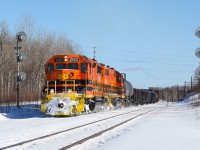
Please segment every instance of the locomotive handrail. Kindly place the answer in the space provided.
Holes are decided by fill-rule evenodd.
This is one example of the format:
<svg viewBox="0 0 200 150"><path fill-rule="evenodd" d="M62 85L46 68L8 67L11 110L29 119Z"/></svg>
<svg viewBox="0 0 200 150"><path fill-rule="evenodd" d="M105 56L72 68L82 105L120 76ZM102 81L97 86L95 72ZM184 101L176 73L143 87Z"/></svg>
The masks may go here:
<svg viewBox="0 0 200 150"><path fill-rule="evenodd" d="M73 91L75 91L75 80L69 80L65 80L65 91L67 91L66 87L67 89L67 81L71 81L70 82L72 81L73 83Z"/></svg>
<svg viewBox="0 0 200 150"><path fill-rule="evenodd" d="M65 91L67 91L67 83L68 81L73 82L73 91L75 91L75 80L65 80ZM57 91L56 86L56 82L58 81L54 80L50 80L52 81L47 81L47 89L50 89L49 88L49 82L54 82L55 83L54 86L54 92L56 95L56 89ZM49 91L47 90L47 94L49 94Z"/></svg>
<svg viewBox="0 0 200 150"><path fill-rule="evenodd" d="M54 92L56 95L56 82L58 81L54 80L53 81L55 82L54 86L55 84ZM49 82L53 82L51 81L47 81L47 89L50 89L49 88ZM47 91L47 96L48 94L48 90Z"/></svg>

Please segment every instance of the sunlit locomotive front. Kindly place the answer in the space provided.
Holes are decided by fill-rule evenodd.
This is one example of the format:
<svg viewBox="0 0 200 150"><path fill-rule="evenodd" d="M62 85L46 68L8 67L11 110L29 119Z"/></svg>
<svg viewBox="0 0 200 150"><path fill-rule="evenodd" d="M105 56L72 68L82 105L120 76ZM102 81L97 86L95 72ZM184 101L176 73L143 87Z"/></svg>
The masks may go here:
<svg viewBox="0 0 200 150"><path fill-rule="evenodd" d="M123 75L114 69L107 66L103 64L97 63L97 61L93 59L90 59L85 56L74 54L70 54L68 55L56 55L49 59L46 64L46 83L45 87L43 91L44 99L41 105L41 109L44 113L48 115L61 116L70 116L79 114L85 111L94 111L98 109L109 109L112 107L117 106L118 103L125 98L124 92L124 88Z"/></svg>

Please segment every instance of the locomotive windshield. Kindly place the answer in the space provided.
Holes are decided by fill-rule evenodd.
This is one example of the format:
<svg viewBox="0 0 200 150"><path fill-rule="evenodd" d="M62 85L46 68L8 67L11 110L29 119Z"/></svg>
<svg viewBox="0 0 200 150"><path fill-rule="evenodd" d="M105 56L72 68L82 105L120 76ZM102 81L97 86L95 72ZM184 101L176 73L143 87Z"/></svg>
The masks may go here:
<svg viewBox="0 0 200 150"><path fill-rule="evenodd" d="M78 70L78 64L76 63L70 63L69 65L68 63L68 68L66 69L73 69Z"/></svg>
<svg viewBox="0 0 200 150"><path fill-rule="evenodd" d="M56 64L56 68L57 70L62 69L71 69L78 70L78 64L76 63L71 63L69 64ZM49 67L52 68L52 66Z"/></svg>
<svg viewBox="0 0 200 150"><path fill-rule="evenodd" d="M86 64L85 63L81 63L81 73L86 73Z"/></svg>
<svg viewBox="0 0 200 150"><path fill-rule="evenodd" d="M56 64L56 69L66 69L66 64Z"/></svg>
<svg viewBox="0 0 200 150"><path fill-rule="evenodd" d="M54 66L51 62L50 64L48 64L47 72L50 73L51 73L52 70L53 72Z"/></svg>

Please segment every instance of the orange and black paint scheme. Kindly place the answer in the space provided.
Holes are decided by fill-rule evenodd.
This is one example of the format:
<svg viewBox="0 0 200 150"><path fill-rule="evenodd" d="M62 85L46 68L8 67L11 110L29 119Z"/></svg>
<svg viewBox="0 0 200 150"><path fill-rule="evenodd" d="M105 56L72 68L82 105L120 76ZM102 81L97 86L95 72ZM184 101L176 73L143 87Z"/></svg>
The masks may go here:
<svg viewBox="0 0 200 150"><path fill-rule="evenodd" d="M70 54L68 55L56 55L49 59L46 64L46 80L50 82L47 83L49 84L49 88L54 88L54 87L56 83L56 91L57 93L69 90L71 90L74 92L80 93L84 93L87 99L88 98L101 98L106 96L110 94L111 95L115 95L115 98L124 98L123 79L123 75L121 74L113 68L110 68L110 67L100 63L97 63L97 61L93 59L90 59L85 56L74 54Z"/></svg>
<svg viewBox="0 0 200 150"><path fill-rule="evenodd" d="M77 54L70 54L66 55L56 55L52 57L47 61L45 66L46 78L47 82L45 88L48 88L48 93L53 89L55 93L64 93L70 90L72 93L83 94L85 103L86 105L92 101L94 104L89 106L91 111L95 108L95 103L99 102L103 103L104 102L109 103L116 106L119 101L123 104L123 99L125 99L124 81L123 74L108 66L101 63L98 63L95 59L91 59L85 56Z"/></svg>
<svg viewBox="0 0 200 150"><path fill-rule="evenodd" d="M158 97L156 93L152 91L136 89L132 87L131 83L126 80L126 74L122 73L107 65L100 63L98 63L95 59L91 59L85 56L77 54L70 54L66 55L56 55L52 57L47 61L45 65L46 85L45 85L42 93L43 95L43 100L41 104L41 111L48 115L59 116L71 116L79 114L83 112L97 111L103 109L107 109L125 106L133 105L156 102L158 101Z"/></svg>

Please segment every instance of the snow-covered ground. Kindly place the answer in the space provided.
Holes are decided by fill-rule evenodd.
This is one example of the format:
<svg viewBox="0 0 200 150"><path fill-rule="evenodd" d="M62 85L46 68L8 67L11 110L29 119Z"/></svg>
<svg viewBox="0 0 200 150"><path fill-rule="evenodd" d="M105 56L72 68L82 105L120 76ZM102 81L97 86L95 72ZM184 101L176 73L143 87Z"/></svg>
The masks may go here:
<svg viewBox="0 0 200 150"><path fill-rule="evenodd" d="M174 103L169 103L161 102L154 104L127 108L102 112L74 117L63 118L53 117L47 117L40 112L13 109L9 114L0 114L0 148L20 142L49 134L91 122L97 120L132 110L137 110L142 108L166 106L162 108L140 117L123 125L98 137L81 144L81 145L70 148L76 150L95 149L99 150L110 149L119 149L149 150L195 150L199 150L200 146L199 142L200 138L200 108L195 108L191 107L191 102L197 95L191 97L187 97L184 102ZM42 143L42 148L36 142L32 145L16 148L17 149L55 149L51 146L53 145L60 144L60 142L53 143L50 146L47 141ZM84 132L73 133L74 138L79 137L89 131L87 128ZM64 136L63 140L67 140L71 137L70 134Z"/></svg>
<svg viewBox="0 0 200 150"><path fill-rule="evenodd" d="M74 147L73 149L86 149L111 150L115 149L122 150L120 149L127 150L131 149L138 150L200 150L200 144L199 142L200 138L200 109L195 109L188 107L187 103L182 102L182 103L173 104L159 111L149 114L144 117L140 118L139 120L135 120L128 123L124 126L114 130L110 133L105 134L97 138L83 144L78 147Z"/></svg>

